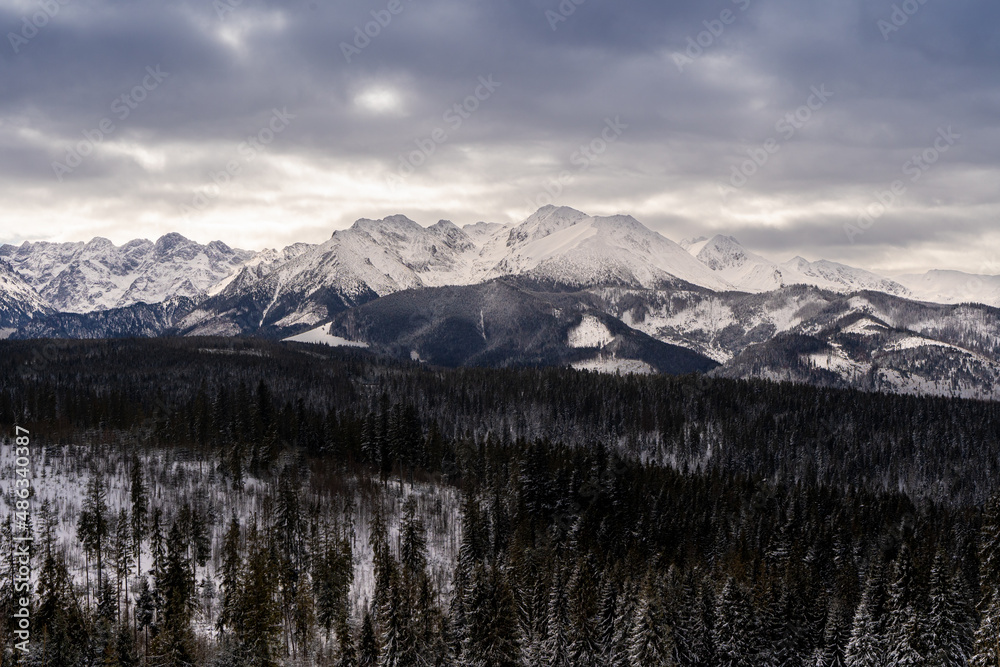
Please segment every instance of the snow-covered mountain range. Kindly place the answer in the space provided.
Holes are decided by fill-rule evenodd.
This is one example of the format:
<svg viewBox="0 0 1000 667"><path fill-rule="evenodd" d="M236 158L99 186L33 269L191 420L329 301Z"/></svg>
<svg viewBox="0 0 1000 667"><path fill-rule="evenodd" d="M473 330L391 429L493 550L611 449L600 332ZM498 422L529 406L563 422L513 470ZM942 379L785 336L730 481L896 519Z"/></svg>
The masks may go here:
<svg viewBox="0 0 1000 667"><path fill-rule="evenodd" d="M0 258L9 263L15 272L41 296L49 307L59 311L81 313L143 303L159 303L174 297L200 298L212 287L254 256L253 252L232 249L218 240L203 246L173 232L154 242L143 239L116 246L106 238L95 238L86 243L25 243L20 246L0 245Z"/></svg>
<svg viewBox="0 0 1000 667"><path fill-rule="evenodd" d="M297 243L281 250L244 251L217 241L202 246L177 234L117 246L100 237L86 243L30 243L0 246L0 338L178 335L252 335L366 345L378 351L441 364L553 363L608 370L705 370L742 377L756 376L863 387L995 397L1000 330L1000 278L941 271L891 278L834 262L796 258L780 263L752 252L728 235L675 243L629 216L593 217L567 207L546 206L516 226L485 222L459 227L447 220L425 227L401 215L378 220L362 219L320 244Z"/></svg>

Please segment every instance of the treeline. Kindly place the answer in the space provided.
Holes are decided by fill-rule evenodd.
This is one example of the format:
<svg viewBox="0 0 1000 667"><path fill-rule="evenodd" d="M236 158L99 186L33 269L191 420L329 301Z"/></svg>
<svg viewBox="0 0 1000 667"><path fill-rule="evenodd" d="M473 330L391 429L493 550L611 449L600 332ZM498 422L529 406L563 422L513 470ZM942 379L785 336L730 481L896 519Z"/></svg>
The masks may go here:
<svg viewBox="0 0 1000 667"><path fill-rule="evenodd" d="M79 443L103 431L125 432L161 446L222 449L240 462L232 470L265 468L281 443L290 443L316 455L330 455L348 463L375 462L382 470L418 466L459 478L477 461L477 443L546 439L556 443L587 446L599 444L639 459L690 471L724 471L840 488L903 492L938 502L981 505L995 492L1000 474L1000 404L989 402L870 393L754 381L710 380L700 376L610 376L559 369L474 369L440 370L380 359L364 352L232 339L147 340L143 341L61 341L57 343L0 341L0 422L43 423L46 436ZM418 431L427 434L426 449L417 451L424 441L412 436Z"/></svg>

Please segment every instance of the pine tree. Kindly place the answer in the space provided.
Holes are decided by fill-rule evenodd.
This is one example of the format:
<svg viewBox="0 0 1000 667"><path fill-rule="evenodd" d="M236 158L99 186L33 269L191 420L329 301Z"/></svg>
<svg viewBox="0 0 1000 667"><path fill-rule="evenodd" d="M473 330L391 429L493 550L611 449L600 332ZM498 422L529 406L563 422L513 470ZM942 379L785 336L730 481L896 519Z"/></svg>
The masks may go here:
<svg viewBox="0 0 1000 667"><path fill-rule="evenodd" d="M162 511L158 507L153 510L150 527L151 568L149 572L153 578L153 587L152 592L157 618L162 611L164 602L163 587L164 575L166 564L166 558L165 541L162 530Z"/></svg>
<svg viewBox="0 0 1000 667"><path fill-rule="evenodd" d="M128 578L132 570L132 559L134 552L131 542L131 528L129 518L126 510L121 508L117 516L111 538L111 549L112 565L115 573L117 618L119 623L121 618L121 609L120 601L122 597L122 588L124 584L127 616L128 594Z"/></svg>
<svg viewBox="0 0 1000 667"><path fill-rule="evenodd" d="M1000 667L1000 591L994 591L989 600L983 607L980 618L980 622L974 637L974 648L972 656L969 662L970 667Z"/></svg>
<svg viewBox="0 0 1000 667"><path fill-rule="evenodd" d="M77 532L78 538L83 545L88 557L92 556L96 558L97 564L97 591L103 591L103 557L110 530L106 491L102 476L98 474L94 474L88 483L87 491L82 506L77 525Z"/></svg>
<svg viewBox="0 0 1000 667"><path fill-rule="evenodd" d="M467 606L469 616L466 643L463 651L464 663L470 667L514 667L518 664L520 653L517 634L517 618L513 596L505 575L497 565L478 564L474 571Z"/></svg>
<svg viewBox="0 0 1000 667"><path fill-rule="evenodd" d="M379 656L379 667L407 667L415 662L415 650L411 619L411 603L408 590L399 579L398 571L394 568L391 572L387 591L383 598L383 607L379 613L382 635Z"/></svg>
<svg viewBox="0 0 1000 667"><path fill-rule="evenodd" d="M233 616L233 629L238 655L242 664L255 667L271 667L277 665L280 651L280 637L282 617L278 599L278 582L276 565L266 538L258 532L256 525L252 525L247 540L248 555Z"/></svg>
<svg viewBox="0 0 1000 667"><path fill-rule="evenodd" d="M952 573L944 551L938 551L931 573L930 608L925 640L928 667L963 667L968 663L973 637L971 613L967 606L969 596L960 573Z"/></svg>
<svg viewBox="0 0 1000 667"><path fill-rule="evenodd" d="M152 649L155 665L185 665L194 663L193 648L194 638L190 625L192 616L195 585L190 564L187 558L185 542L179 521L173 521L167 542L167 555L163 575L162 587L163 603L163 619L161 631L154 642Z"/></svg>
<svg viewBox="0 0 1000 667"><path fill-rule="evenodd" d="M882 593L881 570L873 568L870 574L860 603L854 614L850 639L845 652L845 667L883 667L887 656L887 645L884 630L885 623L882 614Z"/></svg>
<svg viewBox="0 0 1000 667"><path fill-rule="evenodd" d="M731 577L724 586L718 605L718 619L715 631L715 641L719 667L756 667L751 630L753 623L750 605L746 595L735 581Z"/></svg>
<svg viewBox="0 0 1000 667"><path fill-rule="evenodd" d="M77 665L88 641L87 625L74 596L71 578L63 555L59 550L51 549L46 552L38 578L36 593L37 603L32 624L34 644L33 651L40 656L43 665Z"/></svg>
<svg viewBox="0 0 1000 667"><path fill-rule="evenodd" d="M156 605L153 592L149 585L148 579L144 576L139 579L135 593L135 623L137 628L142 628L144 635L144 654L149 654L149 632L153 623Z"/></svg>
<svg viewBox="0 0 1000 667"><path fill-rule="evenodd" d="M601 664L611 667L626 667L628 657L627 642L622 640L628 637L628 632L622 628L626 625L626 616L624 612L625 602L619 592L618 584L608 572L602 580L600 595L598 617L598 628L601 653Z"/></svg>
<svg viewBox="0 0 1000 667"><path fill-rule="evenodd" d="M338 638L338 657L336 663L336 667L359 667L358 655L356 649L346 617L342 617L337 621L336 631ZM378 658L373 655L372 665L376 664Z"/></svg>
<svg viewBox="0 0 1000 667"><path fill-rule="evenodd" d="M243 576L243 561L241 549L241 530L239 522L233 513L224 538L222 553L222 563L219 573L221 577L221 592L220 611L217 621L217 626L220 631L231 629L236 622L236 613Z"/></svg>
<svg viewBox="0 0 1000 667"><path fill-rule="evenodd" d="M675 650L671 629L664 609L660 584L654 572L650 571L647 575L635 613L629 644L629 661L635 667L671 667L677 664L674 660Z"/></svg>
<svg viewBox="0 0 1000 667"><path fill-rule="evenodd" d="M427 562L427 552L426 531L423 521L417 517L417 508L416 499L412 496L404 502L400 528L400 536L402 541L400 549L400 559L405 580L415 585L424 574Z"/></svg>
<svg viewBox="0 0 1000 667"><path fill-rule="evenodd" d="M598 665L601 657L601 650L598 623L598 590L592 566L588 559L580 558L568 583L569 591L569 657L572 664L581 666Z"/></svg>
<svg viewBox="0 0 1000 667"><path fill-rule="evenodd" d="M131 515L131 539L138 571L142 572L141 558L142 550L142 545L148 533L148 520L149 504L148 491L144 480L140 463L138 457L133 455L131 462L130 481Z"/></svg>
<svg viewBox="0 0 1000 667"><path fill-rule="evenodd" d="M772 663L776 667L804 667L802 649L804 645L803 630L806 624L804 605L796 594L794 580L790 570L782 580L776 601L772 605L767 620L769 634L774 646Z"/></svg>
<svg viewBox="0 0 1000 667"><path fill-rule="evenodd" d="M922 635L925 625L917 605L915 577L909 549L904 543L893 565L893 578L888 591L886 606L886 627L885 632L889 662L894 665L902 661L912 661L916 659L923 659Z"/></svg>
<svg viewBox="0 0 1000 667"><path fill-rule="evenodd" d="M556 562L549 594L546 626L547 636L543 646L543 652L545 664L554 667L570 667L570 640L569 636L570 628L568 590L564 568L561 563Z"/></svg>
<svg viewBox="0 0 1000 667"><path fill-rule="evenodd" d="M888 656L888 663L894 667L921 667L926 664L921 651L921 624L919 620L918 613L911 605L904 610L902 622L897 624L897 630L890 637L891 644Z"/></svg>
<svg viewBox="0 0 1000 667"><path fill-rule="evenodd" d="M376 667L379 663L379 654L378 641L372 617L370 611L366 609L363 616L358 649L358 663L359 667Z"/></svg>

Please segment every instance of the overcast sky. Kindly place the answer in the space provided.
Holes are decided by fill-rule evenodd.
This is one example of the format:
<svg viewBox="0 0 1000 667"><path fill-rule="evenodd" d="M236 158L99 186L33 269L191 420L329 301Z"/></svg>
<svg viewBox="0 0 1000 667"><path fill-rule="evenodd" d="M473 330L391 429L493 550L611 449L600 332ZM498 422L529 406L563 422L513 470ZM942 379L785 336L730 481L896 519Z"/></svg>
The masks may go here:
<svg viewBox="0 0 1000 667"><path fill-rule="evenodd" d="M354 0L213 0L0 0L0 243L108 237L117 243L177 231L202 243L215 239L250 249L324 240L356 219L402 213L420 222L518 221L550 200L595 214L628 213L673 239L724 232L773 259L822 257L886 271L949 268L1000 275L1000 4L984 0L830 0Z"/></svg>

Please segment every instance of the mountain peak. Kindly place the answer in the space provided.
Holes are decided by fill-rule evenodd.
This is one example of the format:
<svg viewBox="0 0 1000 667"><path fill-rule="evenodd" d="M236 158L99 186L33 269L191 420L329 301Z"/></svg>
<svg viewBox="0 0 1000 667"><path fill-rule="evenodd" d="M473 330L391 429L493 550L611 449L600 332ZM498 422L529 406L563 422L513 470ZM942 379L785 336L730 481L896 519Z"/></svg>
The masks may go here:
<svg viewBox="0 0 1000 667"><path fill-rule="evenodd" d="M581 220L588 218L587 214L568 207L558 207L551 205L547 205L538 210L510 232L507 245L513 246L519 243L539 240L553 233L574 225Z"/></svg>
<svg viewBox="0 0 1000 667"><path fill-rule="evenodd" d="M101 249L99 250L111 249L116 248L111 240L104 237L94 237L86 244L86 248L89 250Z"/></svg>
<svg viewBox="0 0 1000 667"><path fill-rule="evenodd" d="M351 230L369 233L373 232L411 232L423 229L420 225L406 216L401 214L395 214L379 220L364 218L357 219L350 229ZM333 233L336 237L337 232Z"/></svg>
<svg viewBox="0 0 1000 667"><path fill-rule="evenodd" d="M171 232L160 237L155 243L155 249L159 252L169 251L182 245L186 245L191 243L191 241L182 235L176 232Z"/></svg>
<svg viewBox="0 0 1000 667"><path fill-rule="evenodd" d="M456 230L460 231L460 228L451 221L443 219L432 225L427 229L449 232Z"/></svg>

